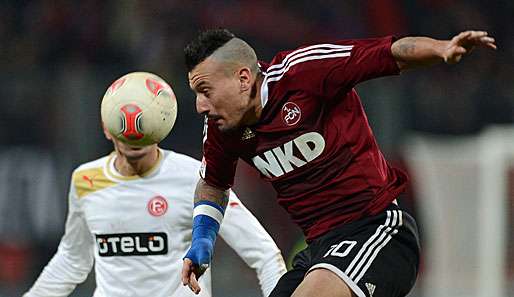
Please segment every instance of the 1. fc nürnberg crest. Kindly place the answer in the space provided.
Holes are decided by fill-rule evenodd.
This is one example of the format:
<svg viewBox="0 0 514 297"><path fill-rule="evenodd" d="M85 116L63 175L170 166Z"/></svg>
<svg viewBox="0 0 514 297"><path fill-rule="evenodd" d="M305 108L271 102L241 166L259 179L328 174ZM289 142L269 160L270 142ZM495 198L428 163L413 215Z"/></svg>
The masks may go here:
<svg viewBox="0 0 514 297"><path fill-rule="evenodd" d="M281 110L282 119L287 126L292 126L298 123L301 118L301 111L298 105L292 102L286 102L283 106Z"/></svg>

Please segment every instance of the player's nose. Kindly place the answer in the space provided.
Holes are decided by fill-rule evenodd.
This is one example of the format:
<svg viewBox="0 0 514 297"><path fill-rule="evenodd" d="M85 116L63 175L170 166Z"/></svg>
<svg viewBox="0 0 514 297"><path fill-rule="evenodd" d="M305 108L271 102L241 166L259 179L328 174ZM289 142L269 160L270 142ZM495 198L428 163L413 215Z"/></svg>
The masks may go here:
<svg viewBox="0 0 514 297"><path fill-rule="evenodd" d="M208 105L207 99L200 95L197 95L196 100L196 107L197 113L202 114L208 114L208 113L210 110L209 103Z"/></svg>

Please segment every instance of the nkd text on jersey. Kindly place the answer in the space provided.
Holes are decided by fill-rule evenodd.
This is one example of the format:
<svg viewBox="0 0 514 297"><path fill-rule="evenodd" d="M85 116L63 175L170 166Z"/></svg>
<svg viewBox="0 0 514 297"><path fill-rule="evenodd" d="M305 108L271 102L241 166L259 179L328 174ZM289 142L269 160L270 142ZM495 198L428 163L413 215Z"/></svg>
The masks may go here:
<svg viewBox="0 0 514 297"><path fill-rule="evenodd" d="M264 156L265 160L260 156L253 157L252 160L256 168L264 175L268 177L272 176L277 177L294 170L293 165L297 167L301 167L318 157L323 151L325 147L325 141L322 135L316 132L309 132L299 136L294 139L289 141L282 145L264 152ZM303 159L293 154L293 144L303 157Z"/></svg>

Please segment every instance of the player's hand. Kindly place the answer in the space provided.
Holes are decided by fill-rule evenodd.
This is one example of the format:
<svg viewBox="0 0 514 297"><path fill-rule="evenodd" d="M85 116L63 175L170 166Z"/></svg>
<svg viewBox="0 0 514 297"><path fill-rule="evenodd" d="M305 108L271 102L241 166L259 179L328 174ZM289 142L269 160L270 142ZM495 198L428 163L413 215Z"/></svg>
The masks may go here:
<svg viewBox="0 0 514 297"><path fill-rule="evenodd" d="M489 36L487 32L483 31L466 31L462 32L451 39L448 43L443 54L443 58L446 63L450 64L454 64L459 62L465 54L469 54L476 46L484 47L494 49L496 49L495 39Z"/></svg>
<svg viewBox="0 0 514 297"><path fill-rule="evenodd" d="M197 295L201 289L199 285L198 280L203 274L209 266L209 264L212 258L213 248L214 248L212 242L205 238L201 238L193 241L191 247L183 259L182 280L183 285L188 285L191 290Z"/></svg>
<svg viewBox="0 0 514 297"><path fill-rule="evenodd" d="M184 258L183 262L182 277L182 282L184 286L186 285L196 294L200 294L201 288L198 282L199 277L205 272L208 267L207 264L200 265L196 265L188 258Z"/></svg>

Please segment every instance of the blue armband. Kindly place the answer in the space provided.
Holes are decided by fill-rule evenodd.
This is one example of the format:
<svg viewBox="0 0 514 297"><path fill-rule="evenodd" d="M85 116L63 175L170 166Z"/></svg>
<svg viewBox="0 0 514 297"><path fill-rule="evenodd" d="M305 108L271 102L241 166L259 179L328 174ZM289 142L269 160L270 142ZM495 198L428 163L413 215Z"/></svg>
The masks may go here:
<svg viewBox="0 0 514 297"><path fill-rule="evenodd" d="M218 204L208 201L200 201L196 203L195 202L193 214L192 239L191 247L184 258L188 258L196 265L209 265L211 261L215 242L224 214L224 209Z"/></svg>

